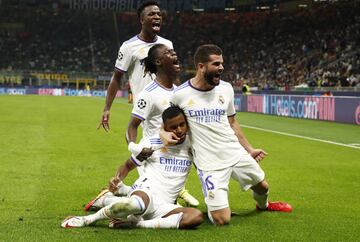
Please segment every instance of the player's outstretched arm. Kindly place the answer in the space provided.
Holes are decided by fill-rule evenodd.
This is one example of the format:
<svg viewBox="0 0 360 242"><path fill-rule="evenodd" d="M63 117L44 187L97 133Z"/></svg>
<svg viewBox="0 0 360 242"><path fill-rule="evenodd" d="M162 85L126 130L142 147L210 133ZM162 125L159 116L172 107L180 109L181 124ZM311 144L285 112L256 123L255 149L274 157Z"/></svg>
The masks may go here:
<svg viewBox="0 0 360 242"><path fill-rule="evenodd" d="M109 123L110 113L110 109L117 92L120 89L121 85L121 79L123 75L123 73L115 69L109 85L107 91L105 105L101 120L97 128L98 129L102 126L107 133L110 129Z"/></svg>
<svg viewBox="0 0 360 242"><path fill-rule="evenodd" d="M227 118L229 119L228 120L232 129L233 129L240 143L249 153L254 159L258 162L265 158L265 157L267 154L264 150L260 149L254 149L245 136L242 131L240 125L237 121L235 117L236 116L231 116Z"/></svg>

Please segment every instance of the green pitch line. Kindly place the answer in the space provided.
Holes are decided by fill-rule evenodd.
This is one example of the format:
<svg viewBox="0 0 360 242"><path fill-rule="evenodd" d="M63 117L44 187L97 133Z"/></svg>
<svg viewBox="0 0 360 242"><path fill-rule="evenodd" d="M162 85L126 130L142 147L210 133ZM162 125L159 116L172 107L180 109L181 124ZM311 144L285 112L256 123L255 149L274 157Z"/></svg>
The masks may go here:
<svg viewBox="0 0 360 242"><path fill-rule="evenodd" d="M292 134L289 133L272 130L266 129L261 128L248 125L242 125L242 127L259 130L272 133L288 136L293 137L304 139L321 142L335 145L347 147L356 149L360 149L360 147L356 146L358 144L345 144L337 142L326 140L309 137L304 136L300 135Z"/></svg>

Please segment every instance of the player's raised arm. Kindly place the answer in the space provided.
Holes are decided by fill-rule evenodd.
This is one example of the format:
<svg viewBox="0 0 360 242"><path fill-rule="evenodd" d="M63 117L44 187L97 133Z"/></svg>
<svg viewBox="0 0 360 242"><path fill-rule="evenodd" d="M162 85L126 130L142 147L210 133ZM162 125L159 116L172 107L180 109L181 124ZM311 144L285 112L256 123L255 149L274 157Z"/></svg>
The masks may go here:
<svg viewBox="0 0 360 242"><path fill-rule="evenodd" d="M118 90L120 89L121 85L121 79L123 75L123 74L120 70L115 69L113 74L109 85L107 91L105 105L102 116L101 121L98 126L98 129L102 126L107 133L110 129L109 121L110 115L110 110L114 99Z"/></svg>
<svg viewBox="0 0 360 242"><path fill-rule="evenodd" d="M234 131L240 143L249 153L254 159L258 162L265 158L265 157L267 154L264 150L260 149L254 149L245 136L242 131L240 125L237 121L235 117L236 116L229 116L228 119L231 127Z"/></svg>

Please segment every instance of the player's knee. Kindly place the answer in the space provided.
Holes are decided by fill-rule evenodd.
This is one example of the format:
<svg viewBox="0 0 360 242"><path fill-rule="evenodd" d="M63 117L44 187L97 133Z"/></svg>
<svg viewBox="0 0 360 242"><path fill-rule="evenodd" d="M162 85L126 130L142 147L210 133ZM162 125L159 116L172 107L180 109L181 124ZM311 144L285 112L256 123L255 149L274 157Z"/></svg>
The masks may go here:
<svg viewBox="0 0 360 242"><path fill-rule="evenodd" d="M212 214L212 220L215 225L220 226L226 225L230 223L231 218L231 214L228 214L230 215L223 213L225 214Z"/></svg>
<svg viewBox="0 0 360 242"><path fill-rule="evenodd" d="M193 227L198 226L204 221L203 214L200 210L194 209L195 211L193 212L192 219L192 224L195 226Z"/></svg>
<svg viewBox="0 0 360 242"><path fill-rule="evenodd" d="M180 223L180 227L178 228L185 229L189 229L194 228L200 225L203 221L204 220L202 212L200 210L192 208L190 208L185 212L184 212Z"/></svg>
<svg viewBox="0 0 360 242"><path fill-rule="evenodd" d="M226 225L230 223L231 218L229 217L215 217L217 218L213 218L215 225L220 226Z"/></svg>
<svg viewBox="0 0 360 242"><path fill-rule="evenodd" d="M115 214L118 213L122 212L123 211L129 207L131 203L130 198L124 197L122 197L120 201L116 202L114 202L111 206L110 211Z"/></svg>
<svg viewBox="0 0 360 242"><path fill-rule="evenodd" d="M142 212L144 209L144 205L139 202L141 202L138 197L129 197L131 198L126 197L122 197L120 201L118 202L113 203L111 207L111 211L115 214L122 213L120 212L126 211L134 213Z"/></svg>

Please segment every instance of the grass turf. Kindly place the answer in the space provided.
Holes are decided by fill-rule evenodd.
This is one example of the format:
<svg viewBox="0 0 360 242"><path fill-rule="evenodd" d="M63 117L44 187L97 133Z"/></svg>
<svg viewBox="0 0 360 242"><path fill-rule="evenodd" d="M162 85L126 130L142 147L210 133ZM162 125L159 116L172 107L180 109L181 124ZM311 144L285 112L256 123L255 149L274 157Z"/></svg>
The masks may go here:
<svg viewBox="0 0 360 242"><path fill-rule="evenodd" d="M355 241L359 239L360 232L358 223L360 179L360 150L270 133L244 128L244 132L254 146L263 148L270 154L262 163L270 188L270 199L287 201L293 205L294 209L293 213L260 213L255 211L255 205L250 192L240 192L236 183L231 182L229 197L231 208L235 212L230 225L220 228L212 226L207 220L198 229L189 231L132 229L124 230L112 230L107 228L107 222L102 222L90 227L79 229L62 229L59 224L67 215L84 215L83 205L104 187L117 168L129 156L124 139L124 135L131 109L124 99L117 100L113 105L110 123L112 129L110 133L96 129L105 99L81 97L11 96L0 96L0 241L87 241L91 240L102 241L116 240L121 241L239 241ZM360 126L307 120L284 118L247 113L238 113L237 117L240 122L249 125L344 143L360 143ZM199 181L193 169L186 186L201 202L200 209L205 212ZM137 177L136 171L125 180L130 185Z"/></svg>

